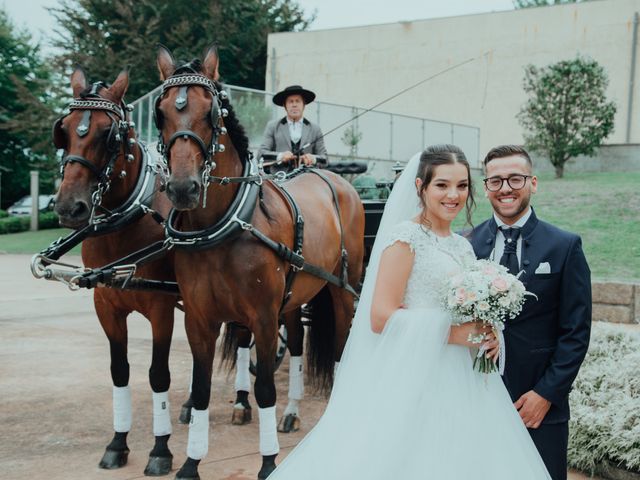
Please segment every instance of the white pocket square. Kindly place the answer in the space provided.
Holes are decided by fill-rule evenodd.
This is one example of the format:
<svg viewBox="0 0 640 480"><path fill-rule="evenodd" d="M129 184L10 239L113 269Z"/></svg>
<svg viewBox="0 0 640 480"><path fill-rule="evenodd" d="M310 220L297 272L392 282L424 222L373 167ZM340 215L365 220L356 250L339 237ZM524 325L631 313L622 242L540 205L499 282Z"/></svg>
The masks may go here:
<svg viewBox="0 0 640 480"><path fill-rule="evenodd" d="M551 273L550 263L546 262L541 262L535 271L535 274L547 274Z"/></svg>

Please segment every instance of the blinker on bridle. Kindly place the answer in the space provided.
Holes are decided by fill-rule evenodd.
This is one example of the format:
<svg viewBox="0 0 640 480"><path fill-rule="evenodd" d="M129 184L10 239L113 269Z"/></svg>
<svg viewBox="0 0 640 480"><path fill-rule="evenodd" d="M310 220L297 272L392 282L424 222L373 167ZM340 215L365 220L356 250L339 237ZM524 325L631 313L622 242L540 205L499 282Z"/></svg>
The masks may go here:
<svg viewBox="0 0 640 480"><path fill-rule="evenodd" d="M228 111L222 105L222 100L227 98L227 93L223 90L218 90L214 82L205 76L195 71L189 65L181 68L173 75L164 81L160 95L156 98L154 110L154 120L159 133L157 148L168 169L169 163L169 152L176 141L181 138L194 141L203 154L204 160L202 172L203 194L203 207L205 207L207 191L210 181L210 174L216 167L214 156L216 152L223 152L225 148L223 144L218 143L219 136L227 133L226 128L221 125L221 118L228 116ZM212 135L211 140L208 145L204 141L198 134L191 130L181 130L174 132L165 144L162 132L162 119L159 105L168 89L180 87L173 106L180 112L188 105L188 90L190 86L201 86L211 95L212 103L209 119Z"/></svg>
<svg viewBox="0 0 640 480"><path fill-rule="evenodd" d="M97 82L91 85L90 91L81 98L75 98L68 106L69 111L79 110L83 111L82 118L75 131L79 137L84 137L90 130L91 115L93 111L102 111L110 118L111 124L106 143L109 159L102 169L81 155L70 155L66 152L68 144L63 140L62 123L68 114L58 119L55 123L53 129L54 144L57 148L66 150L61 162L60 173L64 179L64 171L68 163L77 163L91 171L98 181L98 185L92 196L92 217L102 200L103 194L109 190L114 166L122 145L124 144L125 157L128 162L132 162L134 158L129 149L136 144L136 139L128 135L129 129L135 127L135 122L127 120L127 113L133 110L132 106L124 104L120 105L99 96L98 91L106 85L102 82ZM120 178L124 178L125 174L124 170L120 173Z"/></svg>

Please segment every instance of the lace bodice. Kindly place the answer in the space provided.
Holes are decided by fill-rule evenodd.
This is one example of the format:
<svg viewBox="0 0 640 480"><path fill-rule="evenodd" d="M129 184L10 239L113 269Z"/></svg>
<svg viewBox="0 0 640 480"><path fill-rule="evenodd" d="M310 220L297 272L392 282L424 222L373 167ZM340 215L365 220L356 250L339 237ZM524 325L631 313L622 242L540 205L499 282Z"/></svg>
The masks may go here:
<svg viewBox="0 0 640 480"><path fill-rule="evenodd" d="M404 221L393 227L388 234L383 247L386 248L399 241L407 244L415 255L413 267L405 290L404 305L409 308L439 307L446 284L448 278L460 272L467 261L476 258L469 241L456 233L448 237L440 237L422 226L412 221Z"/></svg>

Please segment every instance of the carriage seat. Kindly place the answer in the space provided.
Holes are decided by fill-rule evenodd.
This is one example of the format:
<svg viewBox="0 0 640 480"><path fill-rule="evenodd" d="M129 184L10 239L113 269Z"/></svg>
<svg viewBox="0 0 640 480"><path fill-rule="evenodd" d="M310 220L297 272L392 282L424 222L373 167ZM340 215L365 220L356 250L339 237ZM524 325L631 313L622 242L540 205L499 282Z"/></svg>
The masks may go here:
<svg viewBox="0 0 640 480"><path fill-rule="evenodd" d="M327 164L326 169L340 175L347 174L358 174L365 173L368 168L367 162L363 161L351 161L349 162L333 162Z"/></svg>

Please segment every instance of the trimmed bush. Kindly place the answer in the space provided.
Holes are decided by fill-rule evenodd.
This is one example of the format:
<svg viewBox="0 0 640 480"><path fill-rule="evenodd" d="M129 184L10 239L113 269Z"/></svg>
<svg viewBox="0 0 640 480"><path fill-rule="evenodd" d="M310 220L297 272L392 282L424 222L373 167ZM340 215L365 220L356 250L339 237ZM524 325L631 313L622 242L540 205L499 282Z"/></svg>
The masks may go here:
<svg viewBox="0 0 640 480"><path fill-rule="evenodd" d="M4 218L8 216L8 213L4 210L0 209L0 218Z"/></svg>
<svg viewBox="0 0 640 480"><path fill-rule="evenodd" d="M610 464L631 472L640 473L640 332L628 330L620 326L594 322L589 351L575 383L570 398L572 417L570 422L569 465L591 474L597 473Z"/></svg>
<svg viewBox="0 0 640 480"><path fill-rule="evenodd" d="M13 216L11 217L0 217L0 234L15 233L29 230L30 226L30 216ZM58 215L54 212L39 213L39 230L59 228Z"/></svg>

